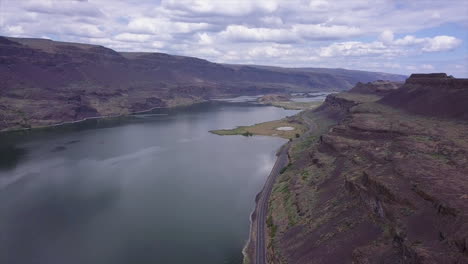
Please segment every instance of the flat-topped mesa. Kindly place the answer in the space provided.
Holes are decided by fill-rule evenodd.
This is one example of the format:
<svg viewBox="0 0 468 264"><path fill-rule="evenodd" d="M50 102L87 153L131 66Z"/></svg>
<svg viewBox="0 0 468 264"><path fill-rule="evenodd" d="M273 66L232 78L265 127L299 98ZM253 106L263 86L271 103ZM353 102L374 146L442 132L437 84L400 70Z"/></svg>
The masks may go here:
<svg viewBox="0 0 468 264"><path fill-rule="evenodd" d="M419 78L452 78L454 77L449 76L445 73L430 73L428 74L414 73L415 74L411 74L410 79Z"/></svg>
<svg viewBox="0 0 468 264"><path fill-rule="evenodd" d="M431 74L412 74L401 88L394 91L385 96L380 102L394 107L403 109L412 113L429 116L445 118L468 120L468 79L460 79L449 76L444 73L435 73Z"/></svg>
<svg viewBox="0 0 468 264"><path fill-rule="evenodd" d="M456 88L467 87L468 83L468 79L463 79L455 78L444 73L431 73L429 74L413 74L406 80L405 85L408 84L423 85L429 88L430 87L434 88L440 85L446 85L446 88Z"/></svg>

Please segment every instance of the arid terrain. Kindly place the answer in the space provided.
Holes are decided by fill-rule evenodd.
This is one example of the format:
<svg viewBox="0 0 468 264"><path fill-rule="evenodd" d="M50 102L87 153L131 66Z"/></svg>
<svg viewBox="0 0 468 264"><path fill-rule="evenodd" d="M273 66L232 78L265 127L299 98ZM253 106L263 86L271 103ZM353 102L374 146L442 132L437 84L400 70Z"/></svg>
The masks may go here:
<svg viewBox="0 0 468 264"><path fill-rule="evenodd" d="M364 82L382 79L403 80L406 76L399 75L338 69L324 69L302 68L292 69L269 67L219 64L196 58L170 55L161 53L137 53L119 52L100 46L74 43L58 42L42 39L12 38L0 37L0 130L6 130L37 127L95 117L123 115L159 107L168 107L195 103L215 97L256 94L279 93L294 91L316 91L349 89L358 81Z"/></svg>
<svg viewBox="0 0 468 264"><path fill-rule="evenodd" d="M274 136L281 137L287 139L292 139L298 137L306 131L306 127L300 119L296 116L292 116L279 120L271 121L257 124L249 126L243 126L237 127L233 129L225 129L215 130L209 131L218 135L237 135L250 136L257 135ZM283 131L281 128L289 128Z"/></svg>
<svg viewBox="0 0 468 264"><path fill-rule="evenodd" d="M455 79L444 74L419 75L414 73L405 83L377 82L358 85L349 92L330 95L319 109L302 112L300 116L312 124L310 134L293 141L289 154L291 162L275 182L269 204L266 241L268 263L456 263L468 263L468 103L468 79ZM248 247L247 252L254 253Z"/></svg>

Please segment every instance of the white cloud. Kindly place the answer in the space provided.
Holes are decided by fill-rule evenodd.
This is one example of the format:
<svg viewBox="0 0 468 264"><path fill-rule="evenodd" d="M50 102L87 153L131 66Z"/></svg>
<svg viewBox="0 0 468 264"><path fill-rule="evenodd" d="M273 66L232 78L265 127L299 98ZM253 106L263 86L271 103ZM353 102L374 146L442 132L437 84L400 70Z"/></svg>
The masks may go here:
<svg viewBox="0 0 468 264"><path fill-rule="evenodd" d="M389 44L391 44L405 46L407 46L419 44L426 43L424 42L430 41L429 39L417 38L413 36L409 35L408 35L404 37L396 40Z"/></svg>
<svg viewBox="0 0 468 264"><path fill-rule="evenodd" d="M57 34L61 34L74 36L87 37L99 38L104 37L106 36L105 32L101 30L98 26L86 24L66 24L62 25L58 25L54 27L50 28L50 33Z"/></svg>
<svg viewBox="0 0 468 264"><path fill-rule="evenodd" d="M268 25L275 26L279 26L283 25L283 21L281 17L269 16L264 16L266 17L261 17L260 20L263 24Z"/></svg>
<svg viewBox="0 0 468 264"><path fill-rule="evenodd" d="M175 22L171 21L167 19L158 18L154 18L140 17L131 20L128 25L128 30L133 33L152 34L166 34L189 33L205 29L209 29L210 25L206 23L197 23Z"/></svg>
<svg viewBox="0 0 468 264"><path fill-rule="evenodd" d="M367 42L369 43L354 41L335 43L321 48L319 54L322 57L351 56L377 56L388 57L406 55L413 53L416 54L420 51L427 52L436 52L452 50L461 44L461 40L454 37L446 36L438 36L431 38L419 38L409 35L399 39L395 39L392 31L385 31L379 35L379 41Z"/></svg>
<svg viewBox="0 0 468 264"><path fill-rule="evenodd" d="M392 31L388 30L385 30L380 34L379 39L380 41L386 44L390 44L392 43L394 39L394 35Z"/></svg>
<svg viewBox="0 0 468 264"><path fill-rule="evenodd" d="M425 70L434 70L434 66L430 64L424 64L420 66L422 67L421 68Z"/></svg>
<svg viewBox="0 0 468 264"><path fill-rule="evenodd" d="M104 16L97 6L87 1L53 0L42 0L40 1L26 1L25 6L25 10L32 12L50 14L72 16L84 16L95 17Z"/></svg>
<svg viewBox="0 0 468 264"><path fill-rule="evenodd" d="M285 43L292 42L296 42L308 40L325 40L340 39L358 35L362 32L357 28L338 25L327 26L322 24L317 25L295 24L288 28L250 28L243 25L229 25L225 30L220 33L220 37L235 41L270 42Z"/></svg>
<svg viewBox="0 0 468 264"><path fill-rule="evenodd" d="M357 36L363 33L359 28L355 27L351 27L342 25L325 25L321 24L313 25L302 24L292 25L292 31L297 33L304 38L309 39L317 40L330 39L339 39L356 36Z"/></svg>
<svg viewBox="0 0 468 264"><path fill-rule="evenodd" d="M237 41L267 42L280 42L278 43L294 41L298 39L298 37L295 32L282 29L262 28L249 28L245 26L241 25L230 25L218 35L223 38L230 40Z"/></svg>
<svg viewBox="0 0 468 264"><path fill-rule="evenodd" d="M324 10L330 7L330 3L328 1L324 0L311 0L309 3L309 7L313 9L314 10Z"/></svg>
<svg viewBox="0 0 468 264"><path fill-rule="evenodd" d="M346 67L371 70L401 72L410 71L413 66L416 70L466 72L468 61L462 55L468 39L460 32L459 28L468 25L467 6L463 0L432 1L424 0L401 1L385 0L175 0L124 0L120 1L108 0L79 1L67 0L2 0L0 19L0 35L38 37L46 36L57 40L94 43L123 51L156 51L200 57L219 62L267 64L290 66L329 67ZM427 65L433 65L434 69L429 69ZM420 61L420 65L413 62Z"/></svg>
<svg viewBox="0 0 468 264"><path fill-rule="evenodd" d="M400 46L404 46L423 45L422 50L426 52L431 52L446 51L451 50L459 46L462 41L452 36L446 36L444 35L431 38L428 37L424 38L418 38L409 34L404 37L399 39L394 39L394 35L392 31L386 30L380 34L379 39L380 41L389 46L396 45Z"/></svg>
<svg viewBox="0 0 468 264"><path fill-rule="evenodd" d="M151 35L143 34L124 33L116 35L114 39L121 41L132 42L143 42L147 41L151 39Z"/></svg>
<svg viewBox="0 0 468 264"><path fill-rule="evenodd" d="M381 42L376 42L366 43L360 42L353 41L347 42L335 43L325 47L321 47L319 54L322 57L352 56L357 56L361 57L366 56L393 56L400 55L404 53L404 51L400 49L390 49L385 45Z"/></svg>
<svg viewBox="0 0 468 264"><path fill-rule="evenodd" d="M460 45L462 41L461 40L451 36L437 36L433 38L428 40L422 50L426 52L430 52L447 51L452 50Z"/></svg>
<svg viewBox="0 0 468 264"><path fill-rule="evenodd" d="M253 1L249 0L178 0L162 0L162 6L168 9L180 10L192 13L199 14L224 15L231 16L242 16L257 12L266 13L271 13L278 9L278 0L257 0Z"/></svg>
<svg viewBox="0 0 468 264"><path fill-rule="evenodd" d="M203 45L209 45L213 44L214 41L212 37L211 36L204 32L205 33L199 33L197 34L198 38L198 44Z"/></svg>
<svg viewBox="0 0 468 264"><path fill-rule="evenodd" d="M255 47L247 51L247 53L251 58L262 57L274 58L276 57L287 56L290 50L279 47L271 46L267 46L265 47Z"/></svg>
<svg viewBox="0 0 468 264"><path fill-rule="evenodd" d="M14 36L18 36L24 33L23 27L19 25L17 26L8 26L6 29L6 30L9 34L10 35Z"/></svg>

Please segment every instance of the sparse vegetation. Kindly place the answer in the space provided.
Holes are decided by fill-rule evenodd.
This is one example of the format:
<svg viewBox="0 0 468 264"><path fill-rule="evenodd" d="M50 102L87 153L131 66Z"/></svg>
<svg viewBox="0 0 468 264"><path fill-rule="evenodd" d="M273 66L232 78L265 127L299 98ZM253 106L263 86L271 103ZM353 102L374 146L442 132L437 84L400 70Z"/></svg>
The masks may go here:
<svg viewBox="0 0 468 264"><path fill-rule="evenodd" d="M267 217L266 223L269 230L269 235L273 240L276 235L277 229L277 227L273 222L273 218L271 214Z"/></svg>
<svg viewBox="0 0 468 264"><path fill-rule="evenodd" d="M284 167L280 170L280 174L283 174L285 171L286 173L286 171L290 166L291 168L291 163L288 164L288 165Z"/></svg>
<svg viewBox="0 0 468 264"><path fill-rule="evenodd" d="M282 108L288 110L300 110L313 109L321 105L323 103L321 102L304 102L286 101L282 101L278 102L271 102L267 104L273 106Z"/></svg>
<svg viewBox="0 0 468 264"><path fill-rule="evenodd" d="M291 117L280 120L267 122L257 124L250 126L240 126L233 129L229 129L213 130L209 132L219 135L236 135L251 136L255 135L276 136L284 138L289 139L293 138L297 134L303 133L306 129L304 125L301 122L297 121L297 117ZM277 130L278 127L293 127L295 130Z"/></svg>

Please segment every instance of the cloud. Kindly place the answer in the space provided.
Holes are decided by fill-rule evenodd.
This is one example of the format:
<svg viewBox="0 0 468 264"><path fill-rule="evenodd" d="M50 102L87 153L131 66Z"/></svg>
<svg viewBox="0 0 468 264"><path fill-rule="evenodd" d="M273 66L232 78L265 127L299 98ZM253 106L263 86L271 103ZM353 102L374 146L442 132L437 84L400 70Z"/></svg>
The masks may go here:
<svg viewBox="0 0 468 264"><path fill-rule="evenodd" d="M24 32L24 30L22 26L18 25L16 26L10 26L6 27L6 33L7 31L9 35L14 36L19 36L23 34Z"/></svg>
<svg viewBox="0 0 468 264"><path fill-rule="evenodd" d="M98 26L85 24L78 24L74 25L70 24L67 24L63 25L58 25L55 27L53 27L48 31L53 34L58 34L83 37L101 38L106 36L105 32L101 30Z"/></svg>
<svg viewBox="0 0 468 264"><path fill-rule="evenodd" d="M363 33L359 28L342 25L331 25L317 24L313 25L303 24L292 25L292 31L297 33L305 39L318 40L328 40L341 39L350 37L357 36Z"/></svg>
<svg viewBox="0 0 468 264"><path fill-rule="evenodd" d="M412 54L416 54L421 51L426 52L435 52L448 51L452 50L460 45L462 41L454 37L448 36L438 36L431 38L419 38L409 35L399 39L395 39L392 31L385 31L380 34L377 41L366 43L364 42L354 41L335 43L321 48L318 54L322 57L351 56L373 56L392 57Z"/></svg>
<svg viewBox="0 0 468 264"><path fill-rule="evenodd" d="M347 42L335 43L325 47L321 47L319 54L322 57L350 56L360 57L367 56L394 56L401 55L405 52L400 49L391 49L382 42L376 42L366 43L360 42L353 41Z"/></svg>
<svg viewBox="0 0 468 264"><path fill-rule="evenodd" d="M203 45L210 45L214 42L212 37L208 34L204 32L205 33L198 33L197 38L198 36L198 44Z"/></svg>
<svg viewBox="0 0 468 264"><path fill-rule="evenodd" d="M294 41L298 40L298 35L294 32L283 29L261 28L249 28L245 26L241 25L229 25L226 29L219 34L220 37L230 40L235 41L268 42L276 42L281 43Z"/></svg>
<svg viewBox="0 0 468 264"><path fill-rule="evenodd" d="M400 39L394 40L395 41L388 43L391 44L403 46L408 46L420 44L430 41L432 41L428 38L417 38L413 36L409 35L406 36Z"/></svg>
<svg viewBox="0 0 468 264"><path fill-rule="evenodd" d="M162 0L162 6L170 10L177 10L184 11L189 14L196 15L202 14L232 16L244 16L253 13L271 13L278 9L278 0L258 0L254 1L248 0L222 0L224 1L216 0Z"/></svg>
<svg viewBox="0 0 468 264"><path fill-rule="evenodd" d="M361 32L358 28L354 28L345 26L334 25L330 26L322 25L317 25L295 24L288 28L251 28L241 25L230 25L223 31L218 36L234 41L261 42L272 42L281 43L296 42L308 40L329 40L346 38L347 37L359 35Z"/></svg>
<svg viewBox="0 0 468 264"><path fill-rule="evenodd" d="M119 34L114 37L115 40L130 42L145 42L151 39L151 35L141 34L125 33L121 33L123 34Z"/></svg>
<svg viewBox="0 0 468 264"><path fill-rule="evenodd" d="M28 1L24 8L26 11L38 13L50 14L72 16L79 16L98 17L103 16L103 14L98 7L89 2L85 1L56 0L42 0L40 1Z"/></svg>
<svg viewBox="0 0 468 264"><path fill-rule="evenodd" d="M460 45L462 41L461 40L451 36L437 36L433 38L428 40L422 50L426 52L434 52L447 51L452 50Z"/></svg>
<svg viewBox="0 0 468 264"><path fill-rule="evenodd" d="M379 39L380 41L386 44L390 44L392 43L394 39L394 35L392 31L388 30L385 30L380 34Z"/></svg>
<svg viewBox="0 0 468 264"><path fill-rule="evenodd" d="M267 64L297 67L338 67L408 73L413 66L415 70L448 71L468 75L467 68L466 50L468 37L460 32L468 25L467 6L463 0L430 1L426 0L401 1L385 0L222 0L102 0L96 1L52 0L23 0L19 1L2 1L0 19L0 35L27 37L45 37L57 40L100 44L119 51L155 51L181 55L196 56L222 63L244 63ZM432 65L434 69L429 69L427 65Z"/></svg>
<svg viewBox="0 0 468 264"><path fill-rule="evenodd" d="M420 68L427 70L434 70L434 66L430 64L424 64L420 66L422 67Z"/></svg>
<svg viewBox="0 0 468 264"><path fill-rule="evenodd" d="M266 25L275 26L279 26L283 25L283 21L281 17L269 16L264 16L266 17L261 17L260 20L262 23L262 24Z"/></svg>
<svg viewBox="0 0 468 264"><path fill-rule="evenodd" d="M167 19L157 18L152 18L142 17L133 19L129 22L128 27L129 32L135 33L148 34L170 34L189 33L205 29L209 29L210 25L206 23L197 23L175 22L171 21Z"/></svg>

